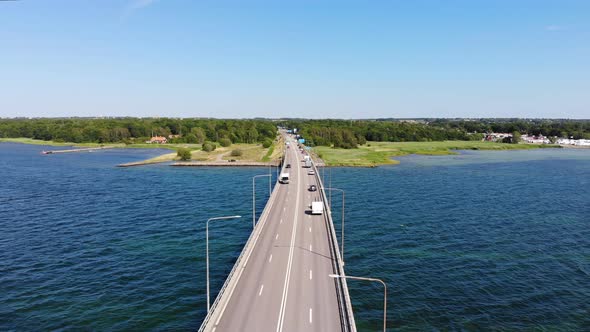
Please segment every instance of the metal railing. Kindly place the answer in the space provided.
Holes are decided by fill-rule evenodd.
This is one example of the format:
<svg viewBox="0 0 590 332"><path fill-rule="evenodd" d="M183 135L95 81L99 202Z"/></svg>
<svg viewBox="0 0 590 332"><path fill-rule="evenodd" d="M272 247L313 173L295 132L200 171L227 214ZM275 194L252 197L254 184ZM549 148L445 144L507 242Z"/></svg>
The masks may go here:
<svg viewBox="0 0 590 332"><path fill-rule="evenodd" d="M216 318L218 314L217 308L223 299L227 290L235 286L234 275L239 269L245 256L253 250L257 240L263 228L266 223L267 217L278 192L276 188L279 184L277 179L271 195L256 225L234 265L211 307L210 311L205 318L198 331L202 332L213 329L208 325L212 322L212 318ZM332 261L334 274L345 276L344 268L341 263L342 261L335 230L331 214L331 207L329 206L322 181L315 163L312 164L320 189L320 196L324 203L324 209L328 213L323 213L324 219L329 235L328 239L334 259ZM346 280L344 277L335 279L340 314L342 330L348 332L356 332L356 327L351 303ZM285 160L286 148L283 157L283 161Z"/></svg>
<svg viewBox="0 0 590 332"><path fill-rule="evenodd" d="M321 197L324 202L325 209L324 218L328 228L330 247L334 255L333 264L334 271L338 274L343 276L345 275L344 268L342 264L341 254L339 250L337 237L333 222L331 215L331 207L329 206L323 183L315 163L312 163L316 178L321 189ZM348 290L347 283L345 278L338 278L334 280L338 284L337 293L340 309L340 313L342 320L342 325L343 331L356 332L356 326L351 302Z"/></svg>
<svg viewBox="0 0 590 332"><path fill-rule="evenodd" d="M225 293L230 287L235 287L235 285L231 286L230 285L233 281L233 277L238 269L247 253L252 251L257 240L266 221L266 218L278 192L275 188L279 185L278 178L277 178L270 197L259 219L259 221L250 235L235 263L232 269L228 275L214 302L211 306L210 312L207 315L203 321L198 331L201 332L206 331L208 325L211 321L212 317L216 316L217 312L217 308ZM284 154L283 159L284 161Z"/></svg>

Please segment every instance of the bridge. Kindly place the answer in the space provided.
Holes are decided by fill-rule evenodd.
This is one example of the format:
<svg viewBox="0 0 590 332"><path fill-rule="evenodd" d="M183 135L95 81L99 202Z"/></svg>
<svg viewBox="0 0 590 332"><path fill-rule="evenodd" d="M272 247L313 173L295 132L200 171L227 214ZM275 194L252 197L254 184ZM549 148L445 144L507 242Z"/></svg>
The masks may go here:
<svg viewBox="0 0 590 332"><path fill-rule="evenodd" d="M352 331L356 331L346 280L342 278L330 278L331 274L345 275L337 240L324 188L315 165L310 168L304 168L302 162L303 154L297 149L292 139L291 143L284 156L283 170L290 173L290 184L277 183L261 216L199 330L212 332L233 331ZM311 214L310 205L312 201L322 201L326 210L321 214ZM317 186L317 191L307 190L312 184ZM311 169L315 175L308 174ZM288 163L292 168L285 168Z"/></svg>

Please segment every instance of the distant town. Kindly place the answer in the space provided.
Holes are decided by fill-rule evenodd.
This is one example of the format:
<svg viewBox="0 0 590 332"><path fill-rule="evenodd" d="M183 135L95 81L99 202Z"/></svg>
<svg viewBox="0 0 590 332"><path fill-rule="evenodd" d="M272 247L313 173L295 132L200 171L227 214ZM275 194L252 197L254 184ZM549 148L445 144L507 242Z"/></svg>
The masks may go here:
<svg viewBox="0 0 590 332"><path fill-rule="evenodd" d="M525 135L520 135L519 141L520 143L537 144L556 144L560 145L583 146L590 146L590 139L575 139L572 137L568 138L558 137L549 137L541 135ZM508 143L513 143L514 139L513 133L486 133L483 141L495 142Z"/></svg>

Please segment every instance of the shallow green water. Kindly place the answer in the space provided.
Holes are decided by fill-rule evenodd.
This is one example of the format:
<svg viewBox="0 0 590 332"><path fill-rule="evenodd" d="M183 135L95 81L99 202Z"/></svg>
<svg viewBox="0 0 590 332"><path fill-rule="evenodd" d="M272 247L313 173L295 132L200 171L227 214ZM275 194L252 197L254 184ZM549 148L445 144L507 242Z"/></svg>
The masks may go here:
<svg viewBox="0 0 590 332"><path fill-rule="evenodd" d="M331 186L346 189L346 225L345 254L347 274L383 278L389 285L389 327L398 330L590 330L590 150L538 150L532 151L466 152L458 156L410 156L401 158L401 165L371 169L333 168ZM0 293L0 330L197 330L205 314L205 264L204 222L209 217L240 213L244 219L211 225L212 289L217 293L251 230L251 177L267 170L247 168L173 168L165 165L115 169L114 164L144 159L158 153L152 150L110 150L93 153L43 156L38 153L47 147L0 143ZM350 281L349 285L359 330L379 330L382 317L382 289L376 285ZM260 179L258 188L258 212L262 210L268 189L266 179ZM332 194L336 230L340 228L340 195Z"/></svg>

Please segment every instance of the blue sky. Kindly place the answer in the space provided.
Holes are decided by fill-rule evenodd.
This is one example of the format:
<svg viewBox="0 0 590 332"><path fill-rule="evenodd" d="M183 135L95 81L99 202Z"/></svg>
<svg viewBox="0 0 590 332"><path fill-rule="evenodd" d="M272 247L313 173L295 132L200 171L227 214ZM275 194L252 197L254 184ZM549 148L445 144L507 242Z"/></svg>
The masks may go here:
<svg viewBox="0 0 590 332"><path fill-rule="evenodd" d="M590 1L499 0L305 1L99 0L23 0L0 3L0 116L142 116L251 118L258 117L359 118L392 117L517 117L590 118Z"/></svg>

